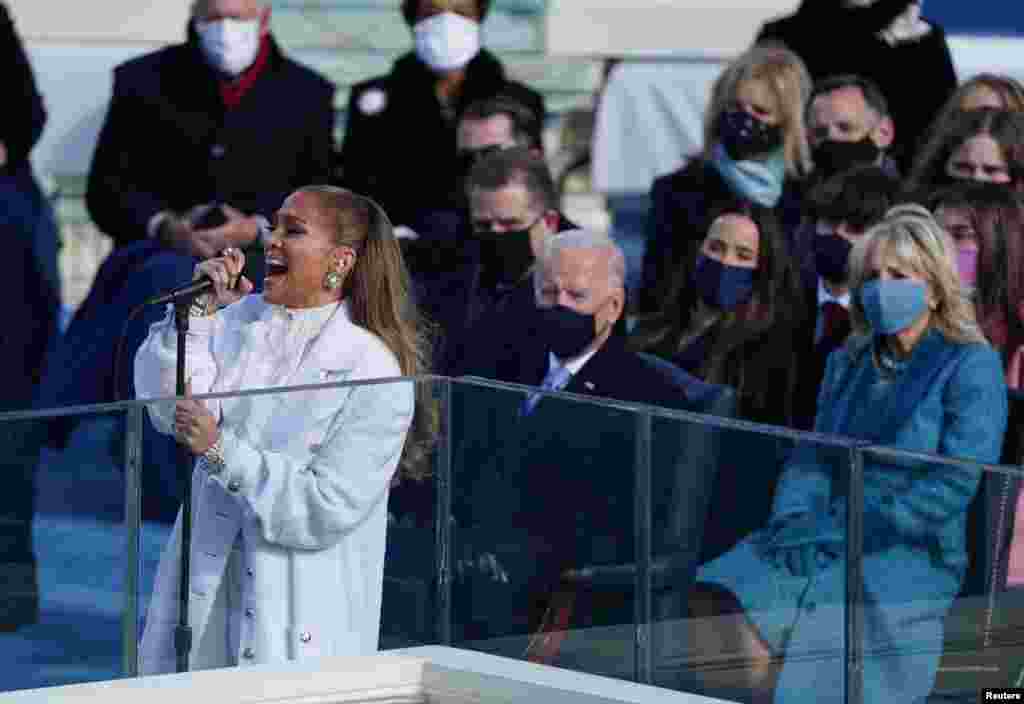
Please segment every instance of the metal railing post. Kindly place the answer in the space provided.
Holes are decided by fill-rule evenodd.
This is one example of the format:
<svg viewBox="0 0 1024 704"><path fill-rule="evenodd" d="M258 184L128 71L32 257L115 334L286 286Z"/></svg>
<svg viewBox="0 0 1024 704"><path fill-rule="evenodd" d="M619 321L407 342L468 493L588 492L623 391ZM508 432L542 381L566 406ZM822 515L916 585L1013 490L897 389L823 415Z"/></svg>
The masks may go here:
<svg viewBox="0 0 1024 704"><path fill-rule="evenodd" d="M846 673L844 689L845 703L850 704L863 704L864 643L863 566L864 524L864 463L863 448L853 446L849 451L849 465L847 495L846 586L846 607L844 611L846 652Z"/></svg>
<svg viewBox="0 0 1024 704"><path fill-rule="evenodd" d="M639 683L651 684L653 680L653 663L651 623L652 617L652 586L651 561L652 555L651 474L652 416L645 412L636 412L636 440L634 514L636 573L634 603L635 630L634 647L636 678Z"/></svg>
<svg viewBox="0 0 1024 704"><path fill-rule="evenodd" d="M144 407L140 405L129 409L125 414L124 443L125 520L126 536L124 574L125 603L122 618L123 661L122 668L125 677L138 677L138 644L141 512L141 484Z"/></svg>
<svg viewBox="0 0 1024 704"><path fill-rule="evenodd" d="M435 537L437 604L437 637L441 645L450 645L452 641L452 521L451 500L452 496L451 437L451 380L446 378L439 382L440 430L435 452L434 477L436 489L435 520Z"/></svg>

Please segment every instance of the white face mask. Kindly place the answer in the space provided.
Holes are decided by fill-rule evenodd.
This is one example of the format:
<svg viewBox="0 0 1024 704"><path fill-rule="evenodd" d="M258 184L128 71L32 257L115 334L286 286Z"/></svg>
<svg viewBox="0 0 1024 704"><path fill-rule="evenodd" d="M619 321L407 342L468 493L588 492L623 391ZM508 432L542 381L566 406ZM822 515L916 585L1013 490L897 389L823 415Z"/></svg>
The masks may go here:
<svg viewBox="0 0 1024 704"><path fill-rule="evenodd" d="M420 21L414 27L416 55L435 72L447 72L461 69L477 55L480 49L480 24L453 12L443 12Z"/></svg>
<svg viewBox="0 0 1024 704"><path fill-rule="evenodd" d="M196 25L201 50L208 63L215 69L230 76L238 76L254 62L260 48L261 20L245 20L229 18L206 22L197 20Z"/></svg>

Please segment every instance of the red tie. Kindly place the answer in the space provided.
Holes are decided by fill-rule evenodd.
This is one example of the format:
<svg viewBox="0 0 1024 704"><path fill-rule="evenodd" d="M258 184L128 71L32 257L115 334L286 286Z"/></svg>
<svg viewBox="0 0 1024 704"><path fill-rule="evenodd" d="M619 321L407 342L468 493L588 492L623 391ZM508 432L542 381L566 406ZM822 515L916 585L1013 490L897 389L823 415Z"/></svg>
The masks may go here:
<svg viewBox="0 0 1024 704"><path fill-rule="evenodd" d="M818 346L825 351L830 352L842 344L851 332L851 324L848 310L840 304L834 301L827 301L821 307L821 312L823 316L823 334Z"/></svg>

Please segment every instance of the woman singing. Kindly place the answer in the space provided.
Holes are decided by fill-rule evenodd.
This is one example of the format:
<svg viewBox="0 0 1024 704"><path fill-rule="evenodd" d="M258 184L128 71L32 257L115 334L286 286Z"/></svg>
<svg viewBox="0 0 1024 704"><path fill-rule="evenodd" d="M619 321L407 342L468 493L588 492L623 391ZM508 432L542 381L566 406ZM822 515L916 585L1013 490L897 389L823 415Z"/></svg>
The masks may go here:
<svg viewBox="0 0 1024 704"><path fill-rule="evenodd" d="M376 652L378 646L388 491L397 467L406 476L420 465L428 436L423 405L417 411L412 381L246 397L149 405L148 409L156 429L174 436L198 458L192 478L194 521L191 550L190 619L193 630L192 669ZM196 276L209 276L216 292L196 301L191 310L187 346L190 392L198 394L417 375L426 368L420 323L407 295L407 277L390 222L375 203L350 191L324 186L302 188L285 200L265 245L267 272L263 294L250 295L254 285L242 276L244 255L236 249L197 265ZM174 629L177 622L181 515L159 565L140 652L143 674L174 671ZM140 398L171 397L175 388L176 332L170 315L154 325L136 357L136 387Z"/></svg>

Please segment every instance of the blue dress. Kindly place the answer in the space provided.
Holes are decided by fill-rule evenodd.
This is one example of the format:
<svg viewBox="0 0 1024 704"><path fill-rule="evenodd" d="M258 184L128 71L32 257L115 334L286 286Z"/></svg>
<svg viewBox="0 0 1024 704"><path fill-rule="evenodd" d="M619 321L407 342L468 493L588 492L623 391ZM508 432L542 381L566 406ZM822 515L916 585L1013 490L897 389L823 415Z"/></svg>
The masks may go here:
<svg viewBox="0 0 1024 704"><path fill-rule="evenodd" d="M967 563L965 535L968 506L979 485L980 471L921 462L885 461L865 454L864 479L864 701L918 701L930 693L942 648L943 618L960 590ZM735 594L770 649L786 656L774 698L778 702L843 702L845 672L844 623L846 562L841 554L807 577L796 577L765 550L776 527L799 514L820 517L822 525L845 527L845 468L849 452L804 444L793 451L778 485L769 525L698 571L697 581L720 585ZM878 445L986 463L998 462L1007 420L1006 388L1000 358L987 344L952 344L939 331L929 330L919 342L905 366L889 376L877 370L868 340L854 339L830 356L819 400L815 431L859 438Z"/></svg>

